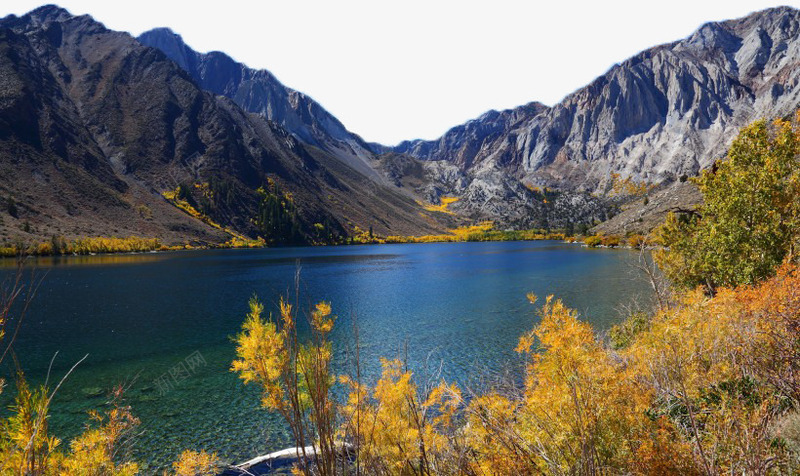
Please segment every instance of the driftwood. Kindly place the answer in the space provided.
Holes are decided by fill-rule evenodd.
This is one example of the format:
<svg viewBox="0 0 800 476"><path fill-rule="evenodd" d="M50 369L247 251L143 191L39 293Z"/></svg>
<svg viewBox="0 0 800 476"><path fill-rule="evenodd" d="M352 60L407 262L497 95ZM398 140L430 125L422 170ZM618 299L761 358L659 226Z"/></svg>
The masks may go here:
<svg viewBox="0 0 800 476"><path fill-rule="evenodd" d="M292 447L264 455L255 457L245 462L230 467L223 472L221 476L258 476L269 475L279 470L288 470L302 459L303 451L298 447ZM351 458L351 453L352 445L345 443L341 443L337 445L340 457ZM305 446L304 451L307 460L307 464L312 465L315 454L317 450L314 446Z"/></svg>

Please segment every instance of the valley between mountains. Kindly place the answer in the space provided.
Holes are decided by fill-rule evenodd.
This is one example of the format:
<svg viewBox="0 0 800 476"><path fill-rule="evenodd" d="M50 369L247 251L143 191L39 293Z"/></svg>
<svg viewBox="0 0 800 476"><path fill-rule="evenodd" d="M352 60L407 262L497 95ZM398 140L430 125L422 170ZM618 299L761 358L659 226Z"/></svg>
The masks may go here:
<svg viewBox="0 0 800 476"><path fill-rule="evenodd" d="M300 244L345 243L359 236L410 236L439 235L488 221L498 230L597 228L608 233L646 232L671 209L694 206L700 197L687 180L723 157L739 129L757 119L790 116L800 103L800 11L787 7L764 10L740 19L707 24L685 39L649 49L621 62L553 107L534 102L510 110L490 112L449 130L437 141L411 140L392 146L368 142L350 130L309 96L281 84L269 71L251 69L222 52L198 53L167 27L151 30L137 37L109 29L89 16L77 16L50 4L20 17L9 15L0 22L0 244L117 236L154 238L167 245L217 246L223 243Z"/></svg>

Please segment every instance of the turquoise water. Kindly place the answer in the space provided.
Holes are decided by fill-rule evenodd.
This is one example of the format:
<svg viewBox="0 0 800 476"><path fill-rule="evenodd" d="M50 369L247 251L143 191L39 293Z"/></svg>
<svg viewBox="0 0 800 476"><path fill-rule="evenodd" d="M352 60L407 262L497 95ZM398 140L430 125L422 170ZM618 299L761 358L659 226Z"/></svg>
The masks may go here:
<svg viewBox="0 0 800 476"><path fill-rule="evenodd" d="M87 410L104 404L104 391L121 382L130 388L126 397L143 424L133 452L151 471L173 460L182 449L209 449L232 463L287 446L288 434L277 418L258 408L258 389L245 387L228 369L235 353L231 337L236 334L247 311L247 299L256 292L269 310L274 310L280 294L289 295L305 309L318 300L330 301L339 320L332 336L338 373L351 371L354 327L358 327L363 373L372 380L380 373L379 357L405 357L419 379L439 370L445 379L473 386L480 378L520 364L513 350L520 335L536 324L537 318L525 295L529 292L560 297L601 331L619 319L615 308L638 296L646 296L646 285L631 272L634 253L623 250L595 250L553 242L492 242L207 251L39 260L36 274L44 278L14 347L29 378L41 382L56 351L51 380L61 377L79 358L89 355L65 383L53 402L51 430L66 439L82 430ZM299 269L300 295L295 297L295 276ZM11 392L4 393L4 407Z"/></svg>

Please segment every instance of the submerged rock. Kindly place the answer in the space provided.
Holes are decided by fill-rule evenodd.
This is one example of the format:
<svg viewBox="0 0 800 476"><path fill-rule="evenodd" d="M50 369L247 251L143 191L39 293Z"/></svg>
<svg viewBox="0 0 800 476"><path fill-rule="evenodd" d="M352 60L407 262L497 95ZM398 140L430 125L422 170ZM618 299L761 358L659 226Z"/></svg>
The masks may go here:
<svg viewBox="0 0 800 476"><path fill-rule="evenodd" d="M99 387L88 387L83 389L82 387L81 392L85 397L90 398L96 398L101 396L104 394L104 390Z"/></svg>

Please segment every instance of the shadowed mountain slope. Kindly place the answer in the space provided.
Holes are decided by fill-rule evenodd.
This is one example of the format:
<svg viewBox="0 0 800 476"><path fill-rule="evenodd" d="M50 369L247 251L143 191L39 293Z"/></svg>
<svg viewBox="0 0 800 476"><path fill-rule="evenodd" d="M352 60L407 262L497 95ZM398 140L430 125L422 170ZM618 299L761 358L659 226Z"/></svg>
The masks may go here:
<svg viewBox="0 0 800 476"><path fill-rule="evenodd" d="M203 90L190 75L159 51L142 45L130 35L109 30L88 16L74 16L55 6L44 6L22 17L10 16L0 20L0 162L0 194L15 199L18 214L2 213L2 239L44 237L56 234L65 236L134 234L159 237L168 242L197 241L221 242L229 235L171 206L161 195L182 186L183 197L210 221L249 236L263 236L273 242L321 240L352 233L355 225L389 234L418 234L443 230L442 226L408 197L367 177L321 148L305 144L278 124L244 111L231 100Z"/></svg>
<svg viewBox="0 0 800 476"><path fill-rule="evenodd" d="M368 162L374 152L360 137L348 131L340 121L307 95L284 86L269 71L252 69L235 61L224 53L216 51L204 54L196 52L184 43L182 37L167 28L157 28L141 34L138 38L139 43L159 49L180 66L204 89L231 99L246 111L260 114L269 120L278 123L305 143L316 146L332 154L363 174L374 179L380 179Z"/></svg>

